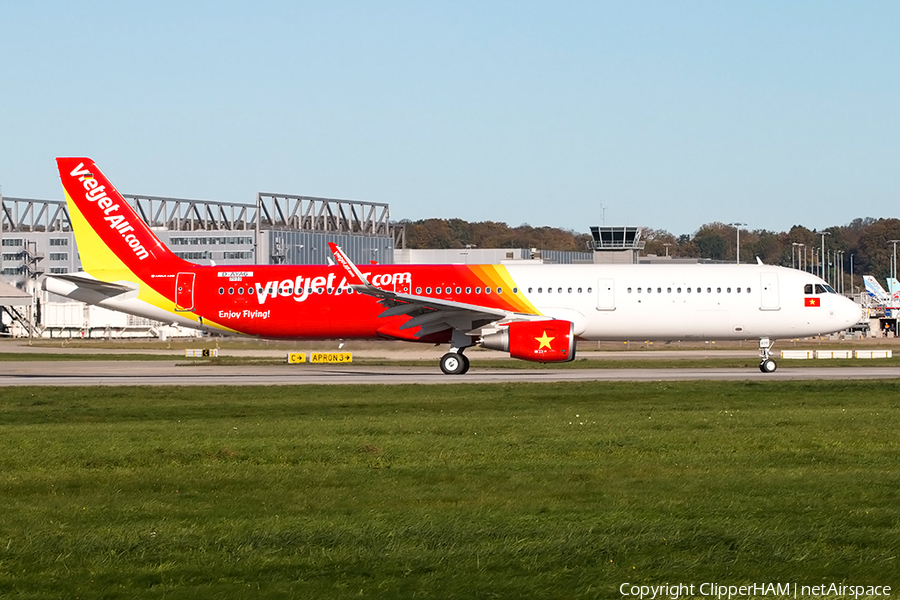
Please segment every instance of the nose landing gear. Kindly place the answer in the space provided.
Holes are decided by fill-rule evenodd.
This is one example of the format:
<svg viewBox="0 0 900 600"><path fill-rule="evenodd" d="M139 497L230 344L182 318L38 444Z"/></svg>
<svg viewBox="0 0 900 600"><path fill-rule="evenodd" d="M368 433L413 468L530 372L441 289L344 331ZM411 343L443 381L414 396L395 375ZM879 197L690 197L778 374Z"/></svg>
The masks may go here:
<svg viewBox="0 0 900 600"><path fill-rule="evenodd" d="M759 342L759 353L760 361L759 368L762 373L773 373L777 368L777 364L771 357L772 347L775 341L771 341L767 338L761 338Z"/></svg>

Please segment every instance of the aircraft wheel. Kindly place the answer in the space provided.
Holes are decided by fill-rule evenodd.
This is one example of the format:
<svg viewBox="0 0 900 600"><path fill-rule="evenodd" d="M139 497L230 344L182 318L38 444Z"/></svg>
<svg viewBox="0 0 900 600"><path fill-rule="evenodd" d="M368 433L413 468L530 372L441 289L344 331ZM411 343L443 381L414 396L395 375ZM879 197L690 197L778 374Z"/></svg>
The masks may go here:
<svg viewBox="0 0 900 600"><path fill-rule="evenodd" d="M468 372L470 365L469 358L464 355L460 353L459 355L458 353L459 358L463 361L464 365L462 370L458 373L460 374L464 374Z"/></svg>
<svg viewBox="0 0 900 600"><path fill-rule="evenodd" d="M452 375L465 373L468 366L468 360L461 354L451 352L442 356L440 360L440 368L444 374Z"/></svg>
<svg viewBox="0 0 900 600"><path fill-rule="evenodd" d="M765 359L760 363L759 367L761 372L766 373L772 373L777 369L777 365L775 361L771 359Z"/></svg>

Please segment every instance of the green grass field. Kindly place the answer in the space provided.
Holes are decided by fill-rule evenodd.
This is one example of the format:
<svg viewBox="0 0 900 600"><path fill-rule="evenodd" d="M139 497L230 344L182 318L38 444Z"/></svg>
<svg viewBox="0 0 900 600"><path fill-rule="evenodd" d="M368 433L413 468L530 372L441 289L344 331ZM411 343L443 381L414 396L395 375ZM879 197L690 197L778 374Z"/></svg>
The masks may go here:
<svg viewBox="0 0 900 600"><path fill-rule="evenodd" d="M900 396L897 381L860 382L499 384L495 385L160 388L7 388L0 390L0 598L619 598L620 583L842 582L900 586L897 554L900 549Z"/></svg>

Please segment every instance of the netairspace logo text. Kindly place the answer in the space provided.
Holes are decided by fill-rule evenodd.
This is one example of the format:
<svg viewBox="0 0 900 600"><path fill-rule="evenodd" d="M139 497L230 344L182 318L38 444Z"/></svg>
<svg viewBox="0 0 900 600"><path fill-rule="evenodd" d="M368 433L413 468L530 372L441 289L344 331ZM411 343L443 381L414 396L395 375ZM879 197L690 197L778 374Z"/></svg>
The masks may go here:
<svg viewBox="0 0 900 600"><path fill-rule="evenodd" d="M625 582L619 588L620 596L637 598L643 600L693 598L704 597L729 600L761 597L782 598L830 597L839 598L870 598L891 596L891 586L868 586L837 583L813 585L803 585L795 583L761 583L741 585L727 585L715 583L689 584L642 585Z"/></svg>

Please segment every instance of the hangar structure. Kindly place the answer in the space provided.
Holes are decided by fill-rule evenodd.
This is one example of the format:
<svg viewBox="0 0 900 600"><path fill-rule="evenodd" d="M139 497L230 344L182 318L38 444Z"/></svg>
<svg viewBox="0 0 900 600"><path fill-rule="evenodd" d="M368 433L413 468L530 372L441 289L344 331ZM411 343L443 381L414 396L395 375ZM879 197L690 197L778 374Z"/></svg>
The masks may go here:
<svg viewBox="0 0 900 600"><path fill-rule="evenodd" d="M254 204L248 204L124 194L125 198L169 248L180 257L198 264L325 264L330 254L327 241L337 242L356 263L392 264L394 260L395 234L403 235L391 225L389 205L385 203L260 192ZM0 335L74 336L123 333L146 336L161 324L63 299L41 290L40 279L43 275L61 274L79 271L81 266L66 204L64 200L44 200L0 196L0 281L10 284L32 299L20 310L4 311L0 319Z"/></svg>

